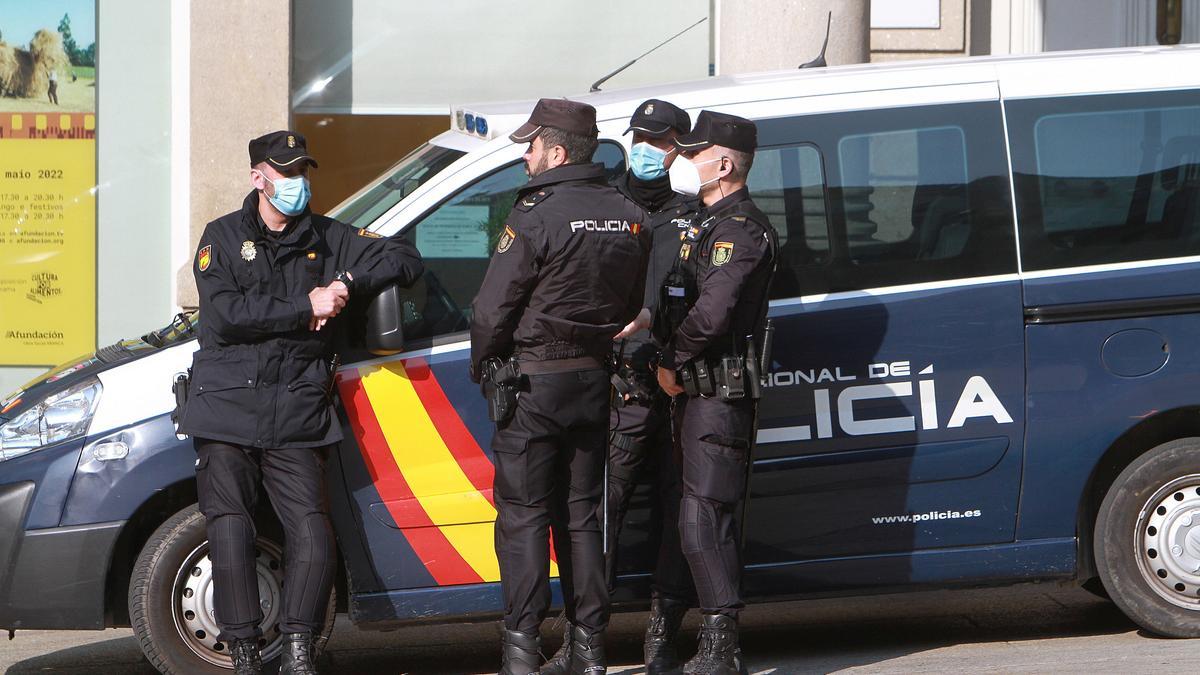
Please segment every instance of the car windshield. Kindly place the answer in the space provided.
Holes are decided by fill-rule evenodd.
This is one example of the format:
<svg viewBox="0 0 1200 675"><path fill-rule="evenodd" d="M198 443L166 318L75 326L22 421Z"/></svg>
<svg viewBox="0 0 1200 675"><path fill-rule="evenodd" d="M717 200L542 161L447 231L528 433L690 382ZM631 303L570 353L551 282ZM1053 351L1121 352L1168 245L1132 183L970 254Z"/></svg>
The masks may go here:
<svg viewBox="0 0 1200 675"><path fill-rule="evenodd" d="M426 143L410 153L375 181L362 189L337 206L328 214L332 217L357 228L367 228L381 215L390 209L465 153L461 151Z"/></svg>

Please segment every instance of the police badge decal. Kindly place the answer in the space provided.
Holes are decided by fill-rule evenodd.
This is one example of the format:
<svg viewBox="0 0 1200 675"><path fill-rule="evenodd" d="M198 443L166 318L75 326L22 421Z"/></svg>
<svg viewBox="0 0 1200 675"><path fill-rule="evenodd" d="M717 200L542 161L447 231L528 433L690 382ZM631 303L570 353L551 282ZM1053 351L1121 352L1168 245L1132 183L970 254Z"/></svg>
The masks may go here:
<svg viewBox="0 0 1200 675"><path fill-rule="evenodd" d="M713 247L712 256L712 264L715 266L721 266L725 264L731 259L734 246L733 242L716 242Z"/></svg>
<svg viewBox="0 0 1200 675"><path fill-rule="evenodd" d="M515 233L509 226L505 226L504 231L499 239L496 251L498 253L505 253L511 246L515 238Z"/></svg>
<svg viewBox="0 0 1200 675"><path fill-rule="evenodd" d="M257 253L254 242L249 240L243 242L240 253L243 260L250 262L256 259Z"/></svg>

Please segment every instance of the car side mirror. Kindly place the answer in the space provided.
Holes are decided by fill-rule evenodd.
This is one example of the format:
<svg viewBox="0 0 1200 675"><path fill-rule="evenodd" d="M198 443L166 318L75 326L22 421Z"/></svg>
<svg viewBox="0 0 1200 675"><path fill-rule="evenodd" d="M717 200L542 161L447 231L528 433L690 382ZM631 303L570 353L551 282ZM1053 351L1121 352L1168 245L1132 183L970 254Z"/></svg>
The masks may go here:
<svg viewBox="0 0 1200 675"><path fill-rule="evenodd" d="M377 356L390 356L402 351L404 344L402 324L403 306L399 285L393 284L381 291L367 306L366 316L365 342L368 351Z"/></svg>

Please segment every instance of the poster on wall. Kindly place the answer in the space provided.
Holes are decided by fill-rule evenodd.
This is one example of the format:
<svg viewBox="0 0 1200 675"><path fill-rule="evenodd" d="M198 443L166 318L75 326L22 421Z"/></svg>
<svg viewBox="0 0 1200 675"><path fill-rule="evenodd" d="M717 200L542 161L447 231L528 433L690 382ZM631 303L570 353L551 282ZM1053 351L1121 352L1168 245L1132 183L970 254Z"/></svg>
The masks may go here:
<svg viewBox="0 0 1200 675"><path fill-rule="evenodd" d="M94 0L0 0L0 365L51 366L95 349L96 331L96 21Z"/></svg>

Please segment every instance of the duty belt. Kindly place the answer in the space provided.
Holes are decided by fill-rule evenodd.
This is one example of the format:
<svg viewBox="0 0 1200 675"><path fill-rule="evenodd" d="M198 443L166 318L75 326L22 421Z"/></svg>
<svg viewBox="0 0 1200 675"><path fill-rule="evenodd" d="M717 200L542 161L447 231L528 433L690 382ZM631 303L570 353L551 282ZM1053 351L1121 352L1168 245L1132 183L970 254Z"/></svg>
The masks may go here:
<svg viewBox="0 0 1200 675"><path fill-rule="evenodd" d="M606 370L604 363L599 359L589 356L573 358L531 361L519 360L521 372L528 375L535 375L565 372L573 372L589 370Z"/></svg>

